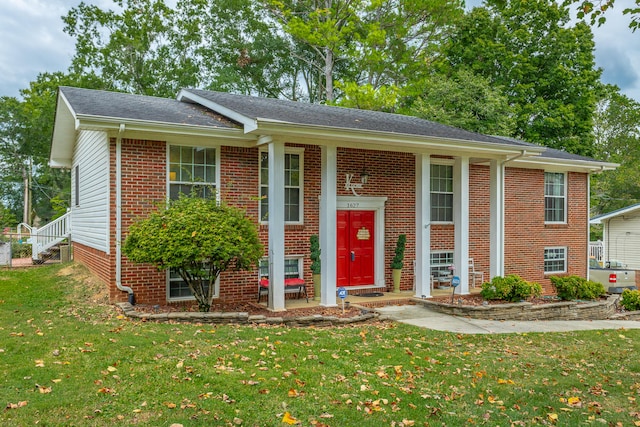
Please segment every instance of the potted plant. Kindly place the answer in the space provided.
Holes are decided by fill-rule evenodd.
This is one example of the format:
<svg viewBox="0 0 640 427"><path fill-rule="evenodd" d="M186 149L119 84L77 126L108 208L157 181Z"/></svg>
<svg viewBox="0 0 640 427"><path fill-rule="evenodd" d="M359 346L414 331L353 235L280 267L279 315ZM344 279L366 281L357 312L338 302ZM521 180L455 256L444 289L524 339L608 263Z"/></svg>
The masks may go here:
<svg viewBox="0 0 640 427"><path fill-rule="evenodd" d="M314 293L314 300L320 300L321 284L321 262L320 258L321 252L318 235L312 235L310 238L310 258L312 262L310 268L312 272L313 279Z"/></svg>
<svg viewBox="0 0 640 427"><path fill-rule="evenodd" d="M400 290L401 272L403 265L404 254L406 242L406 234L399 234L395 250L395 254L393 259L391 263L392 275L394 288L393 292L399 292Z"/></svg>

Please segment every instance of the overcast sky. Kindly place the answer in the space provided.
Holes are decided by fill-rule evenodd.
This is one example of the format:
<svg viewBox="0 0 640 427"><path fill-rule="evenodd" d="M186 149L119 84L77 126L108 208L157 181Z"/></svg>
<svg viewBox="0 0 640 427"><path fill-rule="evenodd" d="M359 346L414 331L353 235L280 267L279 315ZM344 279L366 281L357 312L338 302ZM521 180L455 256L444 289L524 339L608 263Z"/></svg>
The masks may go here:
<svg viewBox="0 0 640 427"><path fill-rule="evenodd" d="M25 88L42 72L66 71L74 52L74 40L63 32L62 16L79 4L81 0L0 0L0 96L19 96L19 90ZM596 65L603 69L602 81L618 85L626 95L640 102L640 30L633 34L628 27L629 17L622 15L622 11L626 6L634 4L634 0L616 0L615 8L607 12L607 22L604 26L594 29L596 44ZM99 5L103 9L112 7L114 3L110 0L85 0L86 3ZM478 4L481 0L467 0L467 4Z"/></svg>

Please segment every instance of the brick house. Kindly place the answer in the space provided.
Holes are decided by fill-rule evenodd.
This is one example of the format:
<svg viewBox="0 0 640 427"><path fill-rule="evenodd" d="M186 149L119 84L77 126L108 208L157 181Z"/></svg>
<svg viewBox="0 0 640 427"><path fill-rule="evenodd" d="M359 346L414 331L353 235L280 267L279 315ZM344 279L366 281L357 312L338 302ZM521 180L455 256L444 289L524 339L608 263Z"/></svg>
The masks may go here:
<svg viewBox="0 0 640 427"><path fill-rule="evenodd" d="M215 187L217 197L243 209L258 224L271 282L268 306L277 311L285 308L285 279L295 276L305 280L312 293L308 238L318 233L322 250L321 305L335 306L336 288L344 286L351 293L392 289L390 264L399 234L408 236L401 288L425 297L431 296L432 276L453 267L464 295L472 284L469 265L485 273L485 280L512 273L542 284L546 292L551 292L549 274L587 275L589 175L615 165L507 138L487 136L408 116L190 89L183 89L175 100L61 86L59 92L50 160L51 165L70 169L72 180L71 217L74 256L109 286L111 301L121 301L134 292L137 303L160 304L191 299L188 288L177 276L146 265L132 264L121 253L120 242L126 237L128 226L167 198L201 185ZM248 301L256 298L259 272L222 273L215 292L219 301Z"/></svg>

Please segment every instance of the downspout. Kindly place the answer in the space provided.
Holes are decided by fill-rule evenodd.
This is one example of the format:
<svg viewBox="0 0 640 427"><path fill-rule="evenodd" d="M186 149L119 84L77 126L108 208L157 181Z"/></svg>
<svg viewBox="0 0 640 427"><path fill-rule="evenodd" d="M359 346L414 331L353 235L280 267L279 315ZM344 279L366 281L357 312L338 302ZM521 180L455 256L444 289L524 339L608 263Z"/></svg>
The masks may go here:
<svg viewBox="0 0 640 427"><path fill-rule="evenodd" d="M125 286L122 285L122 255L121 251L122 229L122 185L121 181L122 177L122 150L121 143L122 135L125 130L125 124L121 123L119 127L118 134L116 141L116 195L115 199L116 207L116 228L115 232L116 246L116 263L115 267L116 279L116 286L118 290L128 292L129 303L135 304L135 300L133 291L131 287Z"/></svg>

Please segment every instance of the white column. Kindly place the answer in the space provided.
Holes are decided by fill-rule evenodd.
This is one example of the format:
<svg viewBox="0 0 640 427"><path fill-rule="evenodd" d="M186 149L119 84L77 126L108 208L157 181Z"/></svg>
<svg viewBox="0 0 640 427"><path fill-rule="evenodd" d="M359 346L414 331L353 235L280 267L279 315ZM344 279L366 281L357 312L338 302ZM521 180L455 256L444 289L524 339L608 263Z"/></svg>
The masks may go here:
<svg viewBox="0 0 640 427"><path fill-rule="evenodd" d="M415 234L416 242L415 250L416 254L415 269L415 297L420 298L424 296L428 297L431 296L430 261L430 167L430 154L416 154L416 164L415 168L416 182L415 189L416 187L416 230Z"/></svg>
<svg viewBox="0 0 640 427"><path fill-rule="evenodd" d="M337 227L337 147L321 146L321 186L320 209L320 229L321 265L322 272L321 279L321 295L320 306L336 306L336 289L337 267L336 263L337 243L336 231Z"/></svg>
<svg viewBox="0 0 640 427"><path fill-rule="evenodd" d="M284 286L285 230L284 203L284 142L269 142L268 147L268 178L269 182L268 191L268 223L269 265L270 269L269 274L269 298L268 309L275 311L281 311L285 310Z"/></svg>
<svg viewBox="0 0 640 427"><path fill-rule="evenodd" d="M460 278L459 291L457 288L456 293L469 294L469 157L457 157L454 163L454 202L453 206L454 212L454 227L455 225L454 240L455 245L454 252L454 261L455 269L454 274Z"/></svg>
<svg viewBox="0 0 640 427"><path fill-rule="evenodd" d="M499 160L491 160L490 165L490 276L487 280L497 276L504 276L504 177L505 169L503 163Z"/></svg>

